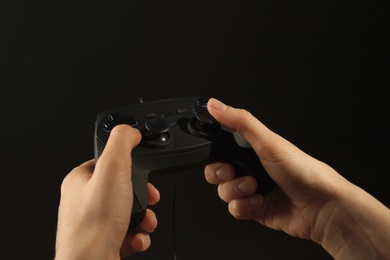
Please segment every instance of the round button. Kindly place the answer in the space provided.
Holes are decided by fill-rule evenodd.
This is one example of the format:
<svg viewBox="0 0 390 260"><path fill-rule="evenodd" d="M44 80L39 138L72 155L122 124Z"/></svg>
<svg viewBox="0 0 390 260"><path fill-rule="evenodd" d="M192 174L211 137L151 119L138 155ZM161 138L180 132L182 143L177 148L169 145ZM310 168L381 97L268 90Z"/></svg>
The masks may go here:
<svg viewBox="0 0 390 260"><path fill-rule="evenodd" d="M201 106L203 107L207 107L207 105L209 98L202 97L198 97L196 100L196 103Z"/></svg>
<svg viewBox="0 0 390 260"><path fill-rule="evenodd" d="M117 121L119 121L122 117L120 113L116 112L112 113L107 116L108 120L112 122Z"/></svg>
<svg viewBox="0 0 390 260"><path fill-rule="evenodd" d="M146 121L145 126L145 130L143 134L142 144L150 148L154 148L158 149L166 147L173 142L173 136L169 131L169 126L167 122L163 119L161 118L153 118Z"/></svg>
<svg viewBox="0 0 390 260"><path fill-rule="evenodd" d="M210 113L206 109L199 112L198 112L196 116L198 120L199 120L202 125L210 125L210 126L214 125L218 123L214 117L212 117Z"/></svg>
<svg viewBox="0 0 390 260"><path fill-rule="evenodd" d="M205 110L205 107L202 106L198 104L194 105L192 107L193 112L196 114L203 110Z"/></svg>
<svg viewBox="0 0 390 260"><path fill-rule="evenodd" d="M146 129L150 132L156 134L160 134L165 133L169 131L169 126L164 119L158 118L151 118L153 119L149 119L145 124Z"/></svg>
<svg viewBox="0 0 390 260"><path fill-rule="evenodd" d="M217 136L221 131L221 125L217 122L215 118L212 117L206 109L203 110L196 114L196 117L194 117L190 120L189 120L187 124L187 128L189 132L196 136L211 139Z"/></svg>

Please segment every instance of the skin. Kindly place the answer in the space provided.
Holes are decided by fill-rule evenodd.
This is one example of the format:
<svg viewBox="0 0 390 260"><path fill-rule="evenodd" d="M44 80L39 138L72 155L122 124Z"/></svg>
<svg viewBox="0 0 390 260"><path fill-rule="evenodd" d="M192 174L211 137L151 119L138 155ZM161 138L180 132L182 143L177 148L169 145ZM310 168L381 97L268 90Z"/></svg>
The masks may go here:
<svg viewBox="0 0 390 260"><path fill-rule="evenodd" d="M246 110L230 107L215 99L209 99L208 110L221 124L238 132L252 145L267 172L277 185L271 193L265 196L255 193L257 185L255 179L249 176L235 177L234 167L225 163L216 163L205 166L205 178L209 183L218 185L218 193L221 199L228 203L228 209L234 217L244 220L253 220L272 229L281 230L290 235L317 242L336 259L390 259L390 210L375 198L343 177L328 165L310 156L285 139L270 130ZM125 125L120 125L113 129L104 151L96 164L93 160L86 162L72 170L62 182L56 245L56 260L67 259L118 259L134 253L147 250L151 243L149 233L153 232L157 225L155 214L149 209L144 219L138 227L128 231L133 198L131 178L131 151L140 142L141 136L137 130ZM148 204L153 205L159 201L160 195L152 184L148 184Z"/></svg>
<svg viewBox="0 0 390 260"><path fill-rule="evenodd" d="M254 192L257 186L256 180L249 176L235 178L234 168L230 165L225 163L216 163L205 166L205 178L209 183L218 185L218 193L221 199L228 203L229 212L238 219L256 221L270 228L283 231L289 235L312 240L318 243L336 259L390 259L390 210L375 198L343 177L328 165L310 156L285 139L270 130L249 112L243 109L239 109L228 106L215 99L210 99L208 103L208 110L213 117L223 125L238 132L251 144L271 178L276 182L277 186L270 194L263 196Z"/></svg>
<svg viewBox="0 0 390 260"><path fill-rule="evenodd" d="M58 214L58 223L56 245L56 260L67 259L119 259L134 253L147 250L151 244L149 233L153 232L157 225L157 220L154 212L148 209L145 217L139 225L128 232L128 228L130 221L133 198L133 192L131 178L131 151L142 140L139 131L127 125L119 125L113 129L105 148L97 163L92 160L88 161L73 169L64 179L61 188L61 197ZM154 205L159 201L160 195L157 189L149 182L148 187L148 205Z"/></svg>

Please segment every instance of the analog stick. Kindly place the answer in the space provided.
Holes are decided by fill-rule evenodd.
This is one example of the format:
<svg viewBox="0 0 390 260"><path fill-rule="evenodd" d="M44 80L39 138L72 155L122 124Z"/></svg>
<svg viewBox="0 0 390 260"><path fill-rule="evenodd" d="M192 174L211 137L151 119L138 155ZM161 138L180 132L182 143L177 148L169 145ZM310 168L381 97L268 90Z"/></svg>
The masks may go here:
<svg viewBox="0 0 390 260"><path fill-rule="evenodd" d="M188 123L188 130L193 134L200 137L207 138L212 138L216 136L221 130L221 127L214 117L213 118L206 108L205 110L198 111L195 117L191 119Z"/></svg>
<svg viewBox="0 0 390 260"><path fill-rule="evenodd" d="M169 131L169 126L167 122L163 119L161 118L154 118L147 120L145 123L145 130L143 136L143 143L148 146L150 146L156 148L160 148L165 146L169 144L173 141L173 136Z"/></svg>

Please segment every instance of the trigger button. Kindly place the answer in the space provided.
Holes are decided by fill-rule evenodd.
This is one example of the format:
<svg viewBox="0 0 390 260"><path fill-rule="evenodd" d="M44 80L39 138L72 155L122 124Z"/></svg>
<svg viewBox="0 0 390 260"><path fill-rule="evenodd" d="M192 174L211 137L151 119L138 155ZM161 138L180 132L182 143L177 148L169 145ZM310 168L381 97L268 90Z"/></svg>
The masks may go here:
<svg viewBox="0 0 390 260"><path fill-rule="evenodd" d="M236 142L240 147L245 148L251 148L251 146L248 141L243 138L239 133L235 132L233 135Z"/></svg>

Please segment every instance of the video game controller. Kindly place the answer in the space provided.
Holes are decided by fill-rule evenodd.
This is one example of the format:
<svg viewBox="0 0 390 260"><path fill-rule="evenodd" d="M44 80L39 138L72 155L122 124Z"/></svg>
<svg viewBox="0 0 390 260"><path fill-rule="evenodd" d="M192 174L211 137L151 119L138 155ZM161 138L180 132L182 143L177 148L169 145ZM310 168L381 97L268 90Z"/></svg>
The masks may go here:
<svg viewBox="0 0 390 260"><path fill-rule="evenodd" d="M130 228L139 224L144 217L147 207L147 188L148 176L152 174L168 174L182 171L194 167L220 161L230 163L235 169L237 175L250 175L256 178L258 186L257 192L264 195L268 194L273 188L275 184L263 167L257 155L248 143L237 133L220 125L209 113L207 109L208 98L203 97L189 96L127 105L110 109L99 113L96 119L94 145L95 158L97 161L104 148L113 127L119 124L127 124L140 130L142 134L142 139L139 145L132 150L132 177L134 197Z"/></svg>

